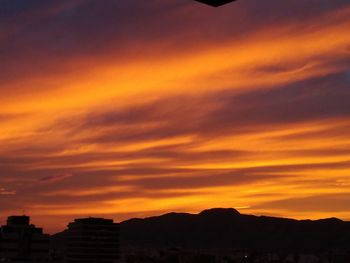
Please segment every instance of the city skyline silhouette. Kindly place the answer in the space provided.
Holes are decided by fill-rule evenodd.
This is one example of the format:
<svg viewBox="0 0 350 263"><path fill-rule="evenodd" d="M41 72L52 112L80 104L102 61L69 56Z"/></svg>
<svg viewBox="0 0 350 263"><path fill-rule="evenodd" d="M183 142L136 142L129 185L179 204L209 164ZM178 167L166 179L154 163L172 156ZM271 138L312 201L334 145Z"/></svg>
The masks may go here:
<svg viewBox="0 0 350 263"><path fill-rule="evenodd" d="M335 218L331 218L312 221L262 216L246 215L233 208L211 208L197 214L179 213L172 213L141 219L132 219L117 223L110 219L90 217L75 219L67 225L67 229L53 235L45 234L43 229L32 224L29 216L8 216L7 224L0 227L0 262L65 262L70 263L77 262L106 263L135 262L193 263L200 262L221 263L238 262L273 263L278 259L289 263L310 262L307 260L324 260L321 262L336 262L343 263L348 262L350 255L350 223Z"/></svg>

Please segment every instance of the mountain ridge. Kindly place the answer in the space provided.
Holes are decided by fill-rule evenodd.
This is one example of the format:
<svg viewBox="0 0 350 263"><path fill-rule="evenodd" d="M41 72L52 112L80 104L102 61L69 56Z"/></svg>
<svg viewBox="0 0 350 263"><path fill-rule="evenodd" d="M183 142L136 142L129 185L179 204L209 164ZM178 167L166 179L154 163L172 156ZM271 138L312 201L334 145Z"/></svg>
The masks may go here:
<svg viewBox="0 0 350 263"><path fill-rule="evenodd" d="M211 208L203 210L197 213L177 212L171 212L159 215L152 216L140 218L140 217L131 218L120 222L122 224L130 221L139 220L144 220L162 217L174 215L190 215L188 216L204 215L208 214L213 215L218 215L218 211L220 213L224 213L229 214L232 210L232 214L246 216L253 216L259 218L276 219L287 220L291 220L301 222L310 222L331 221L342 222L346 223L350 223L350 221L343 220L336 217L329 217L317 219L297 219L286 217L268 216L264 215L242 214L236 209L234 208Z"/></svg>
<svg viewBox="0 0 350 263"><path fill-rule="evenodd" d="M214 208L207 209L197 214L181 213L172 213L140 219L132 219L121 222L121 242L123 246L138 248L146 248L159 249L169 247L198 248L208 249L209 248L233 248L257 250L275 250L304 251L341 248L350 246L350 222L345 221L335 218L327 218L316 220L300 220L288 218L248 215L239 213L236 209L230 208Z"/></svg>

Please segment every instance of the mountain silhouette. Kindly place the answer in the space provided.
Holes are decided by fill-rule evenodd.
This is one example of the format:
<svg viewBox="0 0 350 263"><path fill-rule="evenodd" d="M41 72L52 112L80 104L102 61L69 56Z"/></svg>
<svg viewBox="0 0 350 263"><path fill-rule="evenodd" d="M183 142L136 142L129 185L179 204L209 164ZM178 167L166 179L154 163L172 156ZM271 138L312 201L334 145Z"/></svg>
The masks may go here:
<svg viewBox="0 0 350 263"><path fill-rule="evenodd" d="M308 251L338 249L346 248L350 246L350 222L346 222L335 218L316 220L298 220L263 216L245 215L232 208L215 208L202 211L198 214L178 213L173 213L141 219L131 219L121 223L121 244L123 247L159 249L172 247L191 248L227 248L248 249L266 251Z"/></svg>

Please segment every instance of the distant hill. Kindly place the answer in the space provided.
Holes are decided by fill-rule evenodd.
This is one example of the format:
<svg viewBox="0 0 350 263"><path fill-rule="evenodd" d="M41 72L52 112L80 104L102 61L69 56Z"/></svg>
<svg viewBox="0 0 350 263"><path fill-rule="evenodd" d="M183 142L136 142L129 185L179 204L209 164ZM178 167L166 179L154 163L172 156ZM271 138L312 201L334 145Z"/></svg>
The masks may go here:
<svg viewBox="0 0 350 263"><path fill-rule="evenodd" d="M334 248L350 248L350 223L334 218L325 219L313 221L309 220L298 220L261 216L245 215L232 208L227 209L219 208L203 210L200 214L173 213L142 219L131 219L121 223L121 242L122 246L135 248L167 248L171 247L194 248L240 248L245 249L282 251L280 250L295 251L328 250Z"/></svg>

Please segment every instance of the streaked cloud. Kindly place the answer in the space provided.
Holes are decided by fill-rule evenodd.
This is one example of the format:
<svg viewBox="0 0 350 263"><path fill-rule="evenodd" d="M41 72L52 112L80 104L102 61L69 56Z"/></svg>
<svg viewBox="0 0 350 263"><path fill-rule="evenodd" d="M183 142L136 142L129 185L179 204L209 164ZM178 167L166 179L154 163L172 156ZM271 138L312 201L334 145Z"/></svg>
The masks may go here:
<svg viewBox="0 0 350 263"><path fill-rule="evenodd" d="M38 180L41 182L51 183L54 182L64 180L68 178L73 176L73 174L67 173L62 173L64 174L60 174L49 176L43 177Z"/></svg>
<svg viewBox="0 0 350 263"><path fill-rule="evenodd" d="M241 207L245 212L304 218L335 216L350 218L346 201L349 192L350 150L350 133L349 78L350 56L349 49L350 5L346 0L288 1L242 1L215 10L192 1L182 0L123 1L107 0L102 4L96 1L18 1L0 0L0 76L2 81L0 85L0 203L1 217L24 210L51 231L62 229L65 222L76 216L89 215L112 216L120 220L135 216L147 216L175 210L194 212L210 207ZM337 199L339 205L329 208Z"/></svg>
<svg viewBox="0 0 350 263"><path fill-rule="evenodd" d="M15 195L16 193L17 192L13 190L11 191L7 190L4 188L0 188L0 195Z"/></svg>

